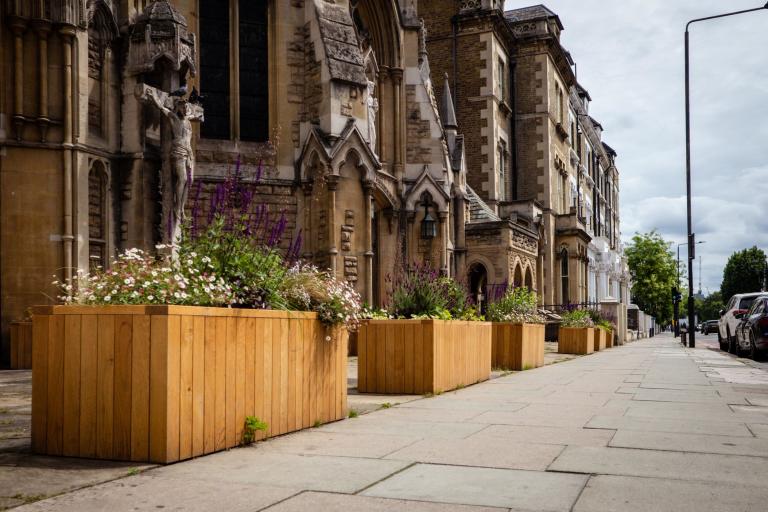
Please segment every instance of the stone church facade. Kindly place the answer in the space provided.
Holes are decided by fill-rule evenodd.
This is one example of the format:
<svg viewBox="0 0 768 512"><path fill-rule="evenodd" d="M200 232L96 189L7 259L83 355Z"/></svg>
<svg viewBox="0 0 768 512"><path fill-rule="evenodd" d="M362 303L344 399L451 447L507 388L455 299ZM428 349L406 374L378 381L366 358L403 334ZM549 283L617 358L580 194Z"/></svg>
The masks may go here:
<svg viewBox="0 0 768 512"><path fill-rule="evenodd" d="M274 215L286 214L289 237L303 236L302 256L354 284L368 304L386 303L389 277L400 262L423 261L467 283L478 300L485 301L495 285L512 284L538 290L543 304L586 301L590 235L573 208L555 205L557 177L575 173L567 144L554 151L559 133L550 100L540 94L542 78L557 76L567 97L576 83L554 41L536 39L534 52L516 24L504 16L502 1L334 0L2 0L0 7L0 288L3 340L7 340L9 322L22 318L28 306L56 301L51 275L63 278L108 262L119 252L132 246L150 250L165 238L162 214L169 196L169 127L156 110L137 99L137 87L151 86L169 93L183 86L201 91L206 119L194 127L195 178L205 195L239 164L248 178L266 169L256 187L258 199ZM567 245L571 294L562 296L558 259ZM529 55L531 74L515 73ZM618 233L618 204L613 229Z"/></svg>

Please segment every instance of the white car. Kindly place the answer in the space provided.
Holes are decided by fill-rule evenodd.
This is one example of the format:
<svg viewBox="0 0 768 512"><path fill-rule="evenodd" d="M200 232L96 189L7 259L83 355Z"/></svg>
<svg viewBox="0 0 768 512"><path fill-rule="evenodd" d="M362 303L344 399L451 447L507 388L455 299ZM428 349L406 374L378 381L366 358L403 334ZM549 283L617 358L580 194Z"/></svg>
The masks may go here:
<svg viewBox="0 0 768 512"><path fill-rule="evenodd" d="M757 297L764 296L768 296L767 292L755 292L757 293L736 294L729 300L724 310L720 310L720 318L718 322L718 339L721 350L728 351L737 355L739 351L737 337L736 339L737 328L743 317L747 312Z"/></svg>

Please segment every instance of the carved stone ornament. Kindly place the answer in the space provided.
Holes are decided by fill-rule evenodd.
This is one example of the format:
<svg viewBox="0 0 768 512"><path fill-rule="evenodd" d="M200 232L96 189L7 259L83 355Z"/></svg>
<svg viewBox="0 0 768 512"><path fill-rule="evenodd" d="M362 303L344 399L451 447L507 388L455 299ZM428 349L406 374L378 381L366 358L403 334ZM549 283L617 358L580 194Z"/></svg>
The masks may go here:
<svg viewBox="0 0 768 512"><path fill-rule="evenodd" d="M158 58L164 57L170 61L174 70L179 71L186 67L192 76L196 75L195 59L196 43L195 34L189 32L186 20L167 0L154 0L144 11L130 28L129 46L127 67L130 74L138 74L152 71Z"/></svg>

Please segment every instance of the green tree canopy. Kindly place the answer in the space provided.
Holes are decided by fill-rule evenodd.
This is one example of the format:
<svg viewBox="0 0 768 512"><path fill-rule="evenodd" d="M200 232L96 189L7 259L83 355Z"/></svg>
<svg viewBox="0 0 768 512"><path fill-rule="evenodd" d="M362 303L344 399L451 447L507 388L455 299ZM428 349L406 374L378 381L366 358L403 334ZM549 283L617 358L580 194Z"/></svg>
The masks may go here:
<svg viewBox="0 0 768 512"><path fill-rule="evenodd" d="M766 255L764 251L756 247L733 253L725 266L721 290L722 298L727 301L735 294L742 293L758 292L763 289L767 269L766 266Z"/></svg>
<svg viewBox="0 0 768 512"><path fill-rule="evenodd" d="M671 249L671 244L664 240L655 230L645 234L637 234L633 237L631 245L626 249L629 269L632 277L632 295L635 303L645 312L655 317L660 324L671 322L673 311L671 289L677 285L676 268L676 260Z"/></svg>
<svg viewBox="0 0 768 512"><path fill-rule="evenodd" d="M721 294L719 291L711 294L699 302L697 299L696 306L700 321L715 320L719 318L719 311L724 308L724 302Z"/></svg>

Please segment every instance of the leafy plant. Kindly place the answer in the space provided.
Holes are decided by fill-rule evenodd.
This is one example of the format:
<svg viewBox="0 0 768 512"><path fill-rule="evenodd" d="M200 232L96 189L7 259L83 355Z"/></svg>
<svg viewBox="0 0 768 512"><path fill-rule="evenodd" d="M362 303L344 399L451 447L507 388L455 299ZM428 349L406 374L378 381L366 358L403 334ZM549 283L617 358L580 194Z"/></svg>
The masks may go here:
<svg viewBox="0 0 768 512"><path fill-rule="evenodd" d="M498 300L488 305L487 314L488 319L495 322L530 323L535 323L540 324L545 322L544 318L539 314L537 306L538 300L536 293L525 288L515 288L509 290Z"/></svg>
<svg viewBox="0 0 768 512"><path fill-rule="evenodd" d="M425 264L413 264L400 267L392 280L393 290L389 312L397 318L416 319L433 319L448 320L460 318L473 318L477 316L471 303L465 288L450 277L440 275L439 271Z"/></svg>
<svg viewBox="0 0 768 512"><path fill-rule="evenodd" d="M254 416L246 416L243 434L243 443L248 444L253 443L256 437L256 433L259 431L265 431L269 428L267 424Z"/></svg>
<svg viewBox="0 0 768 512"><path fill-rule="evenodd" d="M637 234L632 238L632 243L625 251L629 268L632 278L632 296L635 303L648 314L656 318L657 322L663 324L671 322L673 314L673 308L671 298L671 291L678 286L676 259L670 248L671 244L655 231L644 234Z"/></svg>
<svg viewBox="0 0 768 512"><path fill-rule="evenodd" d="M351 419L356 418L359 416L359 412L358 411L354 409L350 409L348 415L349 418Z"/></svg>
<svg viewBox="0 0 768 512"><path fill-rule="evenodd" d="M561 315L561 326L568 328L583 328L594 327L594 323L588 310L572 310Z"/></svg>

